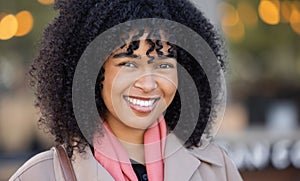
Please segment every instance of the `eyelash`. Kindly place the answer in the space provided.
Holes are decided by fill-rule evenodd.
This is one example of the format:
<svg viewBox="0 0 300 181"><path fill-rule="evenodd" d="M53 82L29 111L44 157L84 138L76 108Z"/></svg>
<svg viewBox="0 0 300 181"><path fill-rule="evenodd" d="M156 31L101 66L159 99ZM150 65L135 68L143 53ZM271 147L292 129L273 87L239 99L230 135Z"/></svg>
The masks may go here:
<svg viewBox="0 0 300 181"><path fill-rule="evenodd" d="M136 68L137 67L135 63L131 62L122 62L124 63L120 63L119 66L123 66L131 68Z"/></svg>
<svg viewBox="0 0 300 181"><path fill-rule="evenodd" d="M165 69L169 68L173 68L175 67L171 64L165 63L161 64L159 64L159 68ZM164 68L161 66L167 66L169 67L164 67Z"/></svg>
<svg viewBox="0 0 300 181"><path fill-rule="evenodd" d="M124 63L120 63L119 66L123 66L131 68L137 68L137 65L133 62L122 62ZM171 64L167 63L164 63L160 64L156 67L163 69L173 68L175 67ZM169 67L164 67L167 66Z"/></svg>

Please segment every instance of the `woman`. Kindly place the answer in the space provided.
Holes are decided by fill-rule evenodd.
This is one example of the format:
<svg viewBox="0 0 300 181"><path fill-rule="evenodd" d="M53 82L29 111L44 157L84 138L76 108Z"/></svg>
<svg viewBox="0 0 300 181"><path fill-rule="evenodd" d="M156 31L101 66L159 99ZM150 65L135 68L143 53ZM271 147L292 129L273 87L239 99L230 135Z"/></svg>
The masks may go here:
<svg viewBox="0 0 300 181"><path fill-rule="evenodd" d="M213 97L208 76L194 57L181 47L171 41L174 36L168 29L172 29L172 25L158 23L137 27L129 23L120 34L116 33L111 36L118 36L123 44L117 47L107 56L101 56L105 61L99 72L95 87L95 99L100 119L92 120L88 111L83 111L71 102L86 96L75 96L76 88L76 71L87 48L96 38L110 28L125 22L147 18L157 18L170 20L185 25L200 35L208 45L216 58L218 65L224 68L224 62L220 52L219 40L208 20L188 0L173 0L129 1L69 0L55 2L55 8L59 10L59 15L45 31L41 49L38 56L33 62L30 72L32 87L36 88L37 99L35 104L40 108L42 115L38 123L46 126L56 139L56 143L64 146L77 180L115 180L119 181L134 180L148 180L152 181L171 180L241 180L239 173L222 149L212 143L204 146L204 134L211 136L210 115L217 113L212 102ZM9 180L64 180L64 168L60 163L60 158L56 149L52 149L35 156L27 161ZM180 66L187 70L194 82L198 94L179 95L179 90L183 88L188 91L191 86L180 80L181 75ZM179 124L181 115L186 110L188 116L183 118L183 124ZM192 103L187 105L180 103L184 98ZM85 115L81 120L76 119L78 112ZM84 100L78 105L87 108ZM198 111L194 111L194 100ZM199 46L192 43L192 47ZM173 29L180 28L174 25ZM191 124L193 129L189 132Z"/></svg>

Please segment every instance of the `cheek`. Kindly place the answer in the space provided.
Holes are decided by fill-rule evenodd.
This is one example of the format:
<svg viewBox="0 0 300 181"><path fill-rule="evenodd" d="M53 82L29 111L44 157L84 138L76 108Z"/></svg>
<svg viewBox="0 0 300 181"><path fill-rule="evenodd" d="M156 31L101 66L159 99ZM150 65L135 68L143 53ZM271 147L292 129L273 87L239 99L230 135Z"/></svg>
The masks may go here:
<svg viewBox="0 0 300 181"><path fill-rule="evenodd" d="M108 96L112 94L114 90L113 90L115 86L114 84L119 81L117 79L118 74L118 70L110 66L113 66L111 65L105 67L104 80L102 83L103 85L102 95L104 96ZM103 98L104 100L104 97Z"/></svg>
<svg viewBox="0 0 300 181"><path fill-rule="evenodd" d="M107 108L110 109L110 108L112 104L112 100L111 100L113 96L112 97L113 90L112 88L113 84L112 84L114 79L114 75L113 77L112 74L108 72L108 69L105 69L104 79L102 83L103 85L103 87L101 93L102 98Z"/></svg>
<svg viewBox="0 0 300 181"><path fill-rule="evenodd" d="M134 77L131 77L126 74L123 73L122 70L117 70L119 71L111 71L106 73L105 78L103 82L103 86L102 95L103 99L105 102L105 104L112 104L116 105L120 104L122 99L122 95L123 95L129 92L131 84L132 84L132 80L134 80Z"/></svg>
<svg viewBox="0 0 300 181"><path fill-rule="evenodd" d="M128 93L129 90L132 85L132 81L134 80L134 76L128 76L128 75L121 72L118 72L120 73L116 75L115 78L110 80L111 88L112 93L111 94L115 95L115 96L124 94Z"/></svg>
<svg viewBox="0 0 300 181"><path fill-rule="evenodd" d="M101 95L105 105L109 110L111 106L111 89L109 84L107 84L104 80L103 82L103 88L101 92Z"/></svg>
<svg viewBox="0 0 300 181"><path fill-rule="evenodd" d="M175 73L171 75L166 78L165 78L163 82L161 82L162 88L164 92L166 102L168 103L166 104L170 104L170 103L173 99L176 93L177 88L178 86L178 82L177 73Z"/></svg>
<svg viewBox="0 0 300 181"><path fill-rule="evenodd" d="M178 86L178 78L177 71L173 77L173 81L171 87L169 88L171 96L171 99L170 104L175 96Z"/></svg>
<svg viewBox="0 0 300 181"><path fill-rule="evenodd" d="M166 98L168 101L169 104L173 99L176 93L177 87L173 84L172 84L167 87L166 88L167 92L166 90L166 97L168 98Z"/></svg>
<svg viewBox="0 0 300 181"><path fill-rule="evenodd" d="M178 87L178 78L177 71L175 71L173 72L168 77L168 84L166 84L168 87L169 93L175 95L176 91Z"/></svg>

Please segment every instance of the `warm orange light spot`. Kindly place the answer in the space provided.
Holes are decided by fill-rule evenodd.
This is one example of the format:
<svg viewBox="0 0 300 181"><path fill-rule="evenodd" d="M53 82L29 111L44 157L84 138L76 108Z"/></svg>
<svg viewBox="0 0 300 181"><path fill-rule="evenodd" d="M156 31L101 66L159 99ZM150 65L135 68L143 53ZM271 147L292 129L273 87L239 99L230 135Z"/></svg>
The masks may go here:
<svg viewBox="0 0 300 181"><path fill-rule="evenodd" d="M0 22L0 39L3 40L7 40L13 37L17 31L18 27L18 22L15 16L11 14L9 14L2 18Z"/></svg>
<svg viewBox="0 0 300 181"><path fill-rule="evenodd" d="M285 23L289 22L292 10L292 4L288 1L285 1L281 2L280 8L281 16L281 22Z"/></svg>
<svg viewBox="0 0 300 181"><path fill-rule="evenodd" d="M222 24L226 26L232 26L236 25L239 21L239 16L237 12L234 7L230 4L225 2L221 2L218 6L218 16Z"/></svg>
<svg viewBox="0 0 300 181"><path fill-rule="evenodd" d="M260 18L266 23L271 25L275 25L279 23L280 19L280 14L279 12L280 8L280 4L278 0L261 0L258 10Z"/></svg>
<svg viewBox="0 0 300 181"><path fill-rule="evenodd" d="M300 10L299 5L300 6L298 3L299 6L295 5L297 4L294 4L292 10L292 12L290 18L290 24L292 28L296 33L300 34Z"/></svg>
<svg viewBox="0 0 300 181"><path fill-rule="evenodd" d="M230 41L234 42L238 42L244 39L245 34L245 30L244 25L242 21L238 21L238 23L233 26L224 26L226 25L222 24L222 29L224 33L224 34Z"/></svg>
<svg viewBox="0 0 300 181"><path fill-rule="evenodd" d="M251 4L244 1L243 1L238 4L237 10L239 14L240 18L245 25L253 27L257 25L258 19L257 14L254 7Z"/></svg>
<svg viewBox="0 0 300 181"><path fill-rule="evenodd" d="M29 33L31 30L33 26L33 18L30 12L26 11L23 11L19 12L16 16L16 17L18 21L18 25L19 23L18 29L15 35L16 36L23 36Z"/></svg>
<svg viewBox="0 0 300 181"><path fill-rule="evenodd" d="M54 0L38 0L39 3L40 1L40 3L45 5L49 5L54 3Z"/></svg>

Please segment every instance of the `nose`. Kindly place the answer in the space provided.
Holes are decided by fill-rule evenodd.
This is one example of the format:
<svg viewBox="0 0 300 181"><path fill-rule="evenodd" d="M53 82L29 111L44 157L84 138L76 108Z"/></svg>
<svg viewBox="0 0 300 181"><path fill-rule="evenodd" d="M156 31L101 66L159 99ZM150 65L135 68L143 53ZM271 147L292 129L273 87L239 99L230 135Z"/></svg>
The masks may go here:
<svg viewBox="0 0 300 181"><path fill-rule="evenodd" d="M142 91L146 92L150 92L154 90L158 87L157 83L153 75L149 74L150 75L146 75L140 78L134 83L134 87L135 87L142 90Z"/></svg>

